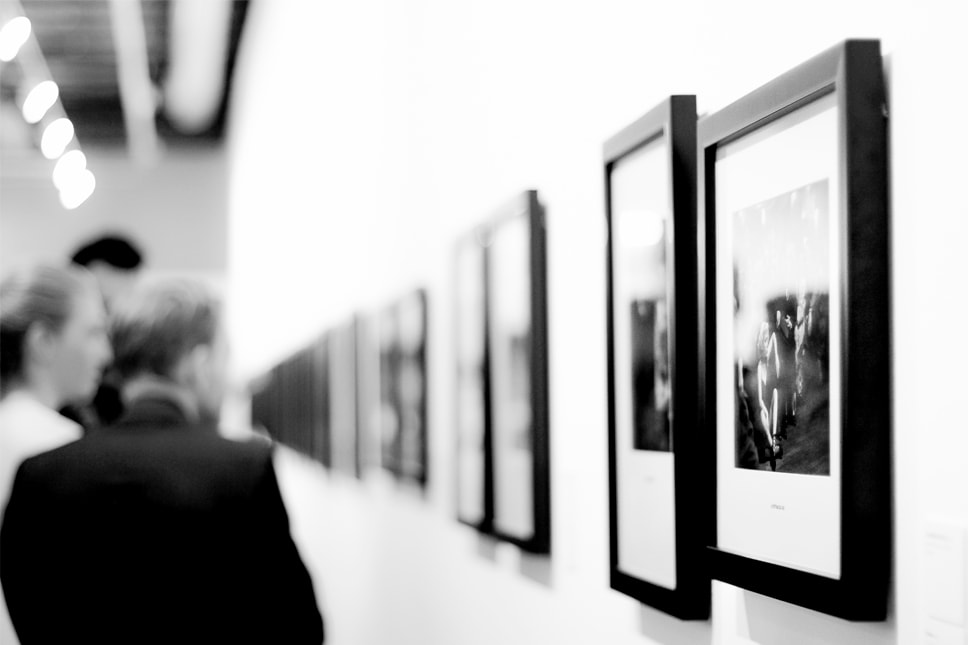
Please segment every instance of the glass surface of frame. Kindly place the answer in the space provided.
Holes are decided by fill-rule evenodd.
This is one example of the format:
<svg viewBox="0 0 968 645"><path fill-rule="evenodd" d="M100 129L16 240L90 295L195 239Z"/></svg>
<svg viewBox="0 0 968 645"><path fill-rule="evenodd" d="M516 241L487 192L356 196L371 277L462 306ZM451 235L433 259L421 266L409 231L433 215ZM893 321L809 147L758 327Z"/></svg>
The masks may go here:
<svg viewBox="0 0 968 645"><path fill-rule="evenodd" d="M329 422L332 448L332 470L356 477L360 475L359 460L359 443L357 393L356 327L353 320L334 327L327 335L327 352L329 357L326 373L328 381L325 385L330 403L327 413Z"/></svg>
<svg viewBox="0 0 968 645"><path fill-rule="evenodd" d="M330 388L332 382L330 342L331 332L326 332L305 351L311 363L312 381L311 390L307 395L307 404L311 410L313 434L312 441L312 456L327 468L332 468L334 462L335 442L331 413L334 403L333 395Z"/></svg>
<svg viewBox="0 0 968 645"><path fill-rule="evenodd" d="M732 584L841 617L858 620L884 619L890 559L889 369L887 287L886 131L881 60L877 41L845 41L700 122L707 263L705 315L706 419L715 447L716 519L710 558L714 576Z"/></svg>
<svg viewBox="0 0 968 645"><path fill-rule="evenodd" d="M700 446L696 414L696 246L696 123L695 96L672 96L610 139L604 146L608 240L609 479L611 587L683 619L706 619L709 614L709 580L700 564L708 503L702 468L696 468L696 455Z"/></svg>
<svg viewBox="0 0 968 645"><path fill-rule="evenodd" d="M379 322L379 340L381 461L384 468L399 478L425 485L427 477L427 378L426 355L427 331L427 309L426 294L423 289L417 289L395 301L382 312Z"/></svg>
<svg viewBox="0 0 968 645"><path fill-rule="evenodd" d="M426 357L427 335L427 306L426 291L417 288L399 301L397 310L398 322L399 361L398 366L398 394L400 433L399 453L400 475L422 485L427 481L427 362Z"/></svg>
<svg viewBox="0 0 968 645"><path fill-rule="evenodd" d="M672 438L669 317L670 294L667 265L672 256L667 247L671 225L671 205L667 142L663 136L614 163L611 178L613 273L613 306L616 450L618 482L618 569L672 590L676 588L674 500L674 467L671 449Z"/></svg>
<svg viewBox="0 0 968 645"><path fill-rule="evenodd" d="M457 519L484 532L489 532L493 514L493 486L490 453L490 426L486 337L486 255L484 241L479 231L464 237L457 246L455 274L457 383Z"/></svg>
<svg viewBox="0 0 968 645"><path fill-rule="evenodd" d="M718 506L732 511L717 515L718 548L837 579L840 573L840 423L840 295L832 280L840 273L838 247L837 109L832 93L736 141L719 147L716 160L717 266L717 372L718 428L735 426L735 442L717 442ZM774 172L777 158L793 157Z"/></svg>
<svg viewBox="0 0 968 645"><path fill-rule="evenodd" d="M402 435L400 413L399 368L401 360L399 338L398 319L395 305L390 305L381 311L377 320L378 330L379 378L379 413L380 463L382 468L398 476L401 471L400 459Z"/></svg>
<svg viewBox="0 0 968 645"><path fill-rule="evenodd" d="M545 243L543 214L535 191L529 191L496 214L489 230L487 257L487 341L492 439L494 498L493 531L498 536L536 554L550 551L550 500L548 458L548 432Z"/></svg>
<svg viewBox="0 0 968 645"><path fill-rule="evenodd" d="M355 317L357 394L358 450L360 476L380 466L382 445L381 428L380 337L377 317L368 312L360 312Z"/></svg>
<svg viewBox="0 0 968 645"><path fill-rule="evenodd" d="M531 339L529 241L528 221L524 218L513 218L494 231L491 242L492 266L492 289L491 342L493 407L496 501L495 525L502 533L520 537L534 533L533 498L533 460L532 443L533 419L530 366Z"/></svg>

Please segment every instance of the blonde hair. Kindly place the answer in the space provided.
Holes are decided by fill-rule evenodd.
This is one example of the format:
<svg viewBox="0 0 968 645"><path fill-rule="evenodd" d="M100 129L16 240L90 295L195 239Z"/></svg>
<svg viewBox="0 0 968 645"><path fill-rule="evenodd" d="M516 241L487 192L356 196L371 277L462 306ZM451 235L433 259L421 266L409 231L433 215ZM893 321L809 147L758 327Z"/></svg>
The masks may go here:
<svg viewBox="0 0 968 645"><path fill-rule="evenodd" d="M35 324L41 324L54 331L59 331L71 315L76 297L88 289L97 289L93 277L81 267L42 264L16 271L0 282L0 389L6 391L12 382L23 376L25 353L24 343L28 330Z"/></svg>

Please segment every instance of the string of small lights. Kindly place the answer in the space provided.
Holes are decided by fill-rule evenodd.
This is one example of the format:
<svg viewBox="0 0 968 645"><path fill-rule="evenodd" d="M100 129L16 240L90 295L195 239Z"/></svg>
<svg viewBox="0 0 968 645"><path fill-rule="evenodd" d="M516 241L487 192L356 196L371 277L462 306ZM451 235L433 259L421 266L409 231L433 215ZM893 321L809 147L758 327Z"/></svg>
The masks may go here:
<svg viewBox="0 0 968 645"><path fill-rule="evenodd" d="M93 193L96 186L95 176L87 166L87 160L75 135L74 126L65 111L59 97L59 89L50 72L32 30L30 21L24 14L19 2L14 1L0 5L0 24L0 74L15 74L19 78L17 102L25 122L33 127L36 141L43 156L53 162L51 177L63 207L70 210L80 207Z"/></svg>

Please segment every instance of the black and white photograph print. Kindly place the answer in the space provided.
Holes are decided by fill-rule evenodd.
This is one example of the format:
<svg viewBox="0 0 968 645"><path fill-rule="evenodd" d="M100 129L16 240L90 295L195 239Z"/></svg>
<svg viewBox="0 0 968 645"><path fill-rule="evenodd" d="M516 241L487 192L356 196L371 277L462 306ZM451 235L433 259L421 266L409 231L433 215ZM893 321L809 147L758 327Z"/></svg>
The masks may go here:
<svg viewBox="0 0 968 645"><path fill-rule="evenodd" d="M630 320L633 411L633 440L635 449L667 452L671 450L670 431L670 407L671 391L669 357L668 316L665 299L652 300L640 299L630 303Z"/></svg>
<svg viewBox="0 0 968 645"><path fill-rule="evenodd" d="M508 395L507 404L509 411L507 418L511 428L512 444L515 449L529 453L533 451L533 421L531 371L532 358L531 337L530 331L522 333L507 336L509 351L509 359L508 386L504 392Z"/></svg>
<svg viewBox="0 0 968 645"><path fill-rule="evenodd" d="M830 291L829 182L824 179L773 197L732 214L734 254L734 308L736 403L736 467L741 468L820 476L830 475L830 447L829 296Z"/></svg>
<svg viewBox="0 0 968 645"><path fill-rule="evenodd" d="M423 485L427 477L427 462L426 439L427 434L426 321L426 292L419 288L395 301L384 310L379 321L380 423L382 466L398 477L411 480Z"/></svg>
<svg viewBox="0 0 968 645"><path fill-rule="evenodd" d="M622 449L668 453L672 451L670 339L669 335L671 290L670 281L673 269L670 179L667 164L668 147L661 139L634 151L615 163L610 175L613 312L615 343L613 354L615 362L618 413L622 425L631 424L631 432L620 432L630 444Z"/></svg>
<svg viewBox="0 0 968 645"><path fill-rule="evenodd" d="M399 356L397 379L398 415L400 437L399 454L401 473L404 477L423 483L426 478L427 398L426 346L427 340L427 311L426 295L423 290L415 290L403 297L397 304Z"/></svg>
<svg viewBox="0 0 968 645"><path fill-rule="evenodd" d="M380 447L381 463L384 468L394 473L399 473L400 467L401 440L400 397L398 376L400 363L402 359L398 336L398 324L394 307L387 307L381 314L378 321L379 327L379 409Z"/></svg>

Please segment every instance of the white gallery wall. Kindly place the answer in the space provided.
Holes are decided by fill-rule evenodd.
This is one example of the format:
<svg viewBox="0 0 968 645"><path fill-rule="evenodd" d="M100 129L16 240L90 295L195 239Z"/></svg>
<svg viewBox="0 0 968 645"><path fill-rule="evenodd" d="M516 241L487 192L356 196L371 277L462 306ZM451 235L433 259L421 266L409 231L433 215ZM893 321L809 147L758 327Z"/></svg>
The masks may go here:
<svg viewBox="0 0 968 645"><path fill-rule="evenodd" d="M424 496L374 476L362 483L340 479L289 453L283 482L300 546L311 565L335 644L649 643L922 643L924 639L923 605L931 583L921 556L928 522L968 526L968 471L963 467L968 441L959 412L964 390L966 353L958 324L967 314L959 283L968 272L968 207L962 195L968 134L957 116L968 100L961 78L968 63L959 2L820 2L796 6L765 2L566 2L547 0L361 0L351 3L320 3L313 0L253 0L238 68L230 129L228 266L231 322L238 374L251 377L351 314L372 310L415 286L428 287L430 302L430 484ZM608 559L604 213L601 143L671 93L696 93L701 113L714 111L846 37L880 37L888 80L891 140L893 387L895 554L889 617L885 623L852 624L715 582L713 616L709 622L681 623L608 589ZM453 245L457 237L524 188L536 188L547 209L551 400L552 558L536 558L482 539L454 520Z"/></svg>

